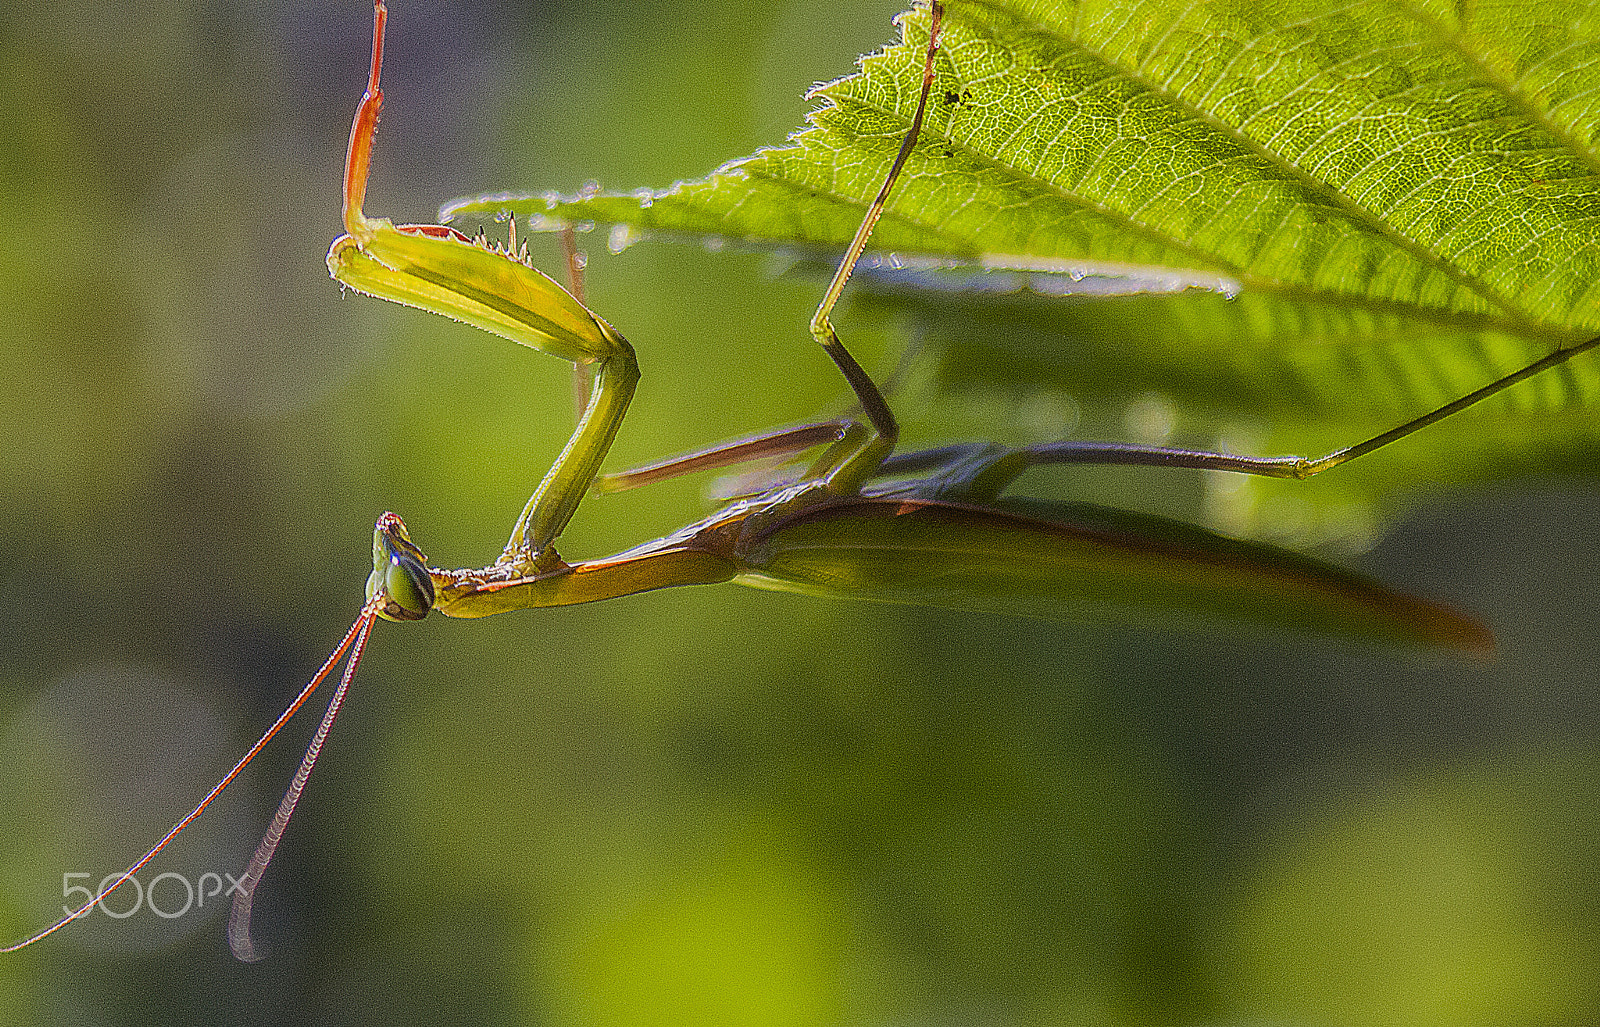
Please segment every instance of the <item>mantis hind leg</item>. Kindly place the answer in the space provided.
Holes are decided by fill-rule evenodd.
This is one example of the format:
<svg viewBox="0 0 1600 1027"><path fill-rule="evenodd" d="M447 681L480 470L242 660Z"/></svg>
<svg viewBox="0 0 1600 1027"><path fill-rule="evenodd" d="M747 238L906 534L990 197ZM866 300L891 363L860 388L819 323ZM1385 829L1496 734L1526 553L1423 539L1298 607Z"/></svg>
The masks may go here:
<svg viewBox="0 0 1600 1027"><path fill-rule="evenodd" d="M1368 454L1449 417L1538 374L1599 346L1600 337L1564 345L1535 361L1449 403L1359 443L1313 458L1293 456L1260 457L1128 443L1088 441L1055 441L1014 448L995 444L968 444L893 456L881 462L870 477L874 478L925 472L932 476L915 484L919 497L988 504L1028 468L1044 465L1088 464L1187 468L1302 480Z"/></svg>

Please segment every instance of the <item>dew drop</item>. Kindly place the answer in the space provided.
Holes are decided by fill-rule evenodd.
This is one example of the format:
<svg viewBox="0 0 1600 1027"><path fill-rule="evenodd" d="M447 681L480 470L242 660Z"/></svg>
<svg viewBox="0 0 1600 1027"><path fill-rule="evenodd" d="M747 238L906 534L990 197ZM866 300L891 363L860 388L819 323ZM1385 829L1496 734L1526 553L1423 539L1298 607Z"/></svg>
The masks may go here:
<svg viewBox="0 0 1600 1027"><path fill-rule="evenodd" d="M641 236L634 231L631 225L623 223L612 226L608 234L607 248L614 255L620 254L639 240Z"/></svg>

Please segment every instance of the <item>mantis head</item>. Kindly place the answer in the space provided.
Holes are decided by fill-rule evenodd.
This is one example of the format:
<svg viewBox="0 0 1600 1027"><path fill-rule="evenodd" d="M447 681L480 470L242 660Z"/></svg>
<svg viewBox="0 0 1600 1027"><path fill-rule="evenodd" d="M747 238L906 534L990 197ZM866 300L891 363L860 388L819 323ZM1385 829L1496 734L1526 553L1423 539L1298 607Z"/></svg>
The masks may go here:
<svg viewBox="0 0 1600 1027"><path fill-rule="evenodd" d="M426 556L410 541L405 525L397 514L386 512L376 522L374 536L374 566L366 586L367 603L377 602L376 614L384 619L398 622L422 620L433 607L435 598L434 583L426 565Z"/></svg>

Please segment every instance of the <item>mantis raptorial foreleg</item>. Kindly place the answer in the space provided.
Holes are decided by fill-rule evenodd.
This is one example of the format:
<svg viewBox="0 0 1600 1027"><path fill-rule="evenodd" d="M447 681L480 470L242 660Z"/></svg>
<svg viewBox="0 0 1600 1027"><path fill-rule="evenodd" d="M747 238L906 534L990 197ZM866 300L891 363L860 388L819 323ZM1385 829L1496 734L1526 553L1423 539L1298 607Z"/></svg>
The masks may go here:
<svg viewBox="0 0 1600 1027"><path fill-rule="evenodd" d="M596 476L626 412L640 374L632 347L617 331L566 290L527 263L526 252L493 246L441 225L395 225L386 218L368 218L362 211L382 94L380 83L387 12L384 0L374 0L374 45L368 84L352 125L344 183L344 219L347 233L332 244L327 263L334 278L358 291L449 316L566 360L593 373L585 404L574 433L520 514L499 562L518 571L547 567L559 561L550 544L560 535Z"/></svg>

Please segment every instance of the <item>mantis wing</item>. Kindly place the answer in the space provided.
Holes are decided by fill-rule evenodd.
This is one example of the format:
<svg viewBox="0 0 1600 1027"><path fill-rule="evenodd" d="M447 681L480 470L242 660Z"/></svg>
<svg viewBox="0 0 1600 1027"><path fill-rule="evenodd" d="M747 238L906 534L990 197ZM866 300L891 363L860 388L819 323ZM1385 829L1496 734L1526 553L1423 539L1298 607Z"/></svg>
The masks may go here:
<svg viewBox="0 0 1600 1027"><path fill-rule="evenodd" d="M1273 546L1228 538L1181 522L1082 503L1006 500L1007 510L919 500L864 499L807 511L772 527L746 548L737 581L760 588L877 601L987 610L1054 619L1156 618L1192 623L1243 621L1268 627L1488 652L1494 641L1485 625L1450 608L1391 590L1377 580Z"/></svg>

